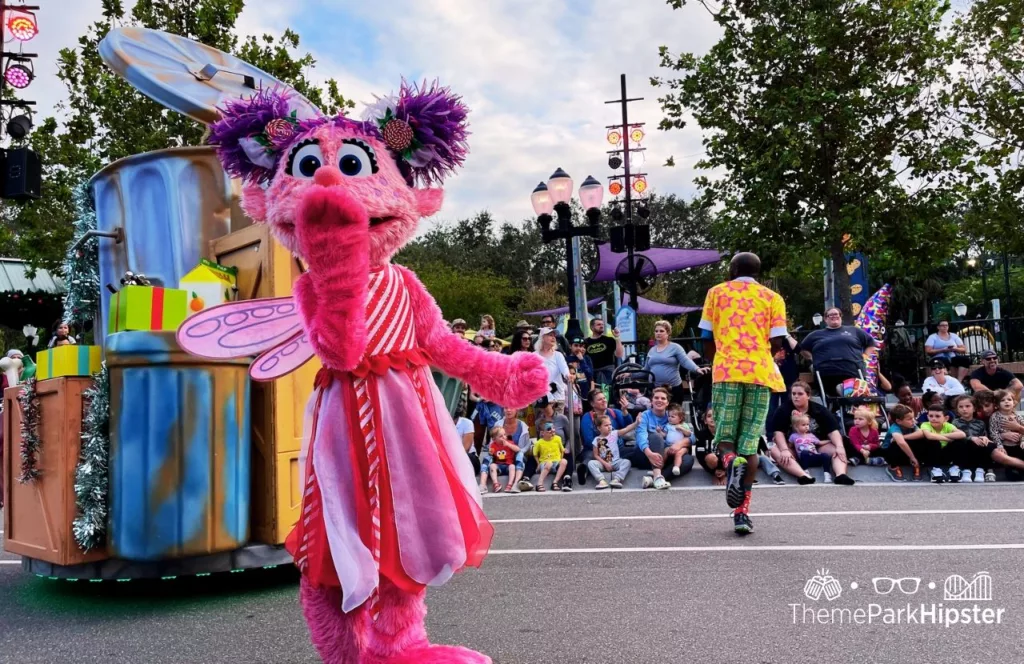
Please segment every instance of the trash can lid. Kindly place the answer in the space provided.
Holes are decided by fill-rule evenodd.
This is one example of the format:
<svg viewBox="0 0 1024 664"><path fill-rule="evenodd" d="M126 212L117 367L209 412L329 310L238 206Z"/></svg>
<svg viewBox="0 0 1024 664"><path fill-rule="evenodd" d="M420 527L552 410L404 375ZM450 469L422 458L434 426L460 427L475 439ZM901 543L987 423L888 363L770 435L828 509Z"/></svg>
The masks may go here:
<svg viewBox="0 0 1024 664"><path fill-rule="evenodd" d="M217 49L171 33L139 27L126 27L111 30L98 46L101 57L110 68L144 94L167 107L208 125L221 118L217 107L231 100L248 97L261 88L294 89L265 72L233 56ZM307 98L295 92L292 104L297 109L299 119L313 118L321 113Z"/></svg>

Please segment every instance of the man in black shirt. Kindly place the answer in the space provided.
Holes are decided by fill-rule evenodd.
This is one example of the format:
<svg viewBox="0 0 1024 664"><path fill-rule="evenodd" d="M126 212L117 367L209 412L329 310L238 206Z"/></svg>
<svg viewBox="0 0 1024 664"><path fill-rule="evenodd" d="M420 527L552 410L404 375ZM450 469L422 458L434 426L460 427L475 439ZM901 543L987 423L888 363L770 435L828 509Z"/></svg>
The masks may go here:
<svg viewBox="0 0 1024 664"><path fill-rule="evenodd" d="M1024 384L1009 371L998 366L998 354L992 350L984 350L981 355L982 366L970 374L970 386L974 392L985 389L993 391L1003 389L1012 391L1019 403Z"/></svg>
<svg viewBox="0 0 1024 664"><path fill-rule="evenodd" d="M617 329L613 330L614 339L605 335L605 321L600 318L595 318L590 321L590 326L592 334L585 342L586 355L590 358L595 374L595 382L604 385L610 384L612 375L615 368L616 358L624 357L624 349Z"/></svg>
<svg viewBox="0 0 1024 664"><path fill-rule="evenodd" d="M842 314L838 308L831 308L826 313L826 328L813 332L800 342L797 350L813 363L814 368L820 375L826 394L832 397L836 396L836 387L845 380L851 378L860 378L864 369L863 354L876 347L874 339L860 328L842 325Z"/></svg>

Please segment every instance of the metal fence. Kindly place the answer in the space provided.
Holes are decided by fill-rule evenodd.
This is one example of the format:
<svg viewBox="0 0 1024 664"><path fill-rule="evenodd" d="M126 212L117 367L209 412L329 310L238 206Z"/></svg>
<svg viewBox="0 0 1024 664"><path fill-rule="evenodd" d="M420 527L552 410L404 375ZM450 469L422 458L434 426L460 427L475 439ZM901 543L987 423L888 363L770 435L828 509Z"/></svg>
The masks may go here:
<svg viewBox="0 0 1024 664"><path fill-rule="evenodd" d="M950 331L956 334L963 340L972 364L979 363L981 351L994 350L999 356L1001 363L1024 362L1024 316L999 319L958 320L950 322ZM928 337L936 331L936 324L918 324L914 325L892 325L886 329L886 341L881 359L883 372L887 377L897 373L916 385L926 373L927 361L925 343ZM704 340L697 336L685 336L672 339L687 351L694 350L704 356ZM643 362L648 347L647 343L641 342L638 346L638 361ZM814 330L802 329L792 333L800 341ZM810 370L809 361L799 358L801 370Z"/></svg>

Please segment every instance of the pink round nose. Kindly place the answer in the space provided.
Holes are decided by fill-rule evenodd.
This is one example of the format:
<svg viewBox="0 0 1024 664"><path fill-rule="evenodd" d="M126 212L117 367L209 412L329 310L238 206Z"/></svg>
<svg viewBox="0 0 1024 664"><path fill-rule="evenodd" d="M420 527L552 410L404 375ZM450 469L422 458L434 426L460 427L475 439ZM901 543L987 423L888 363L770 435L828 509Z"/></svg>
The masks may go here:
<svg viewBox="0 0 1024 664"><path fill-rule="evenodd" d="M313 180L317 184L323 186L333 186L340 185L343 181L344 177L338 168L331 166L323 166L315 171Z"/></svg>

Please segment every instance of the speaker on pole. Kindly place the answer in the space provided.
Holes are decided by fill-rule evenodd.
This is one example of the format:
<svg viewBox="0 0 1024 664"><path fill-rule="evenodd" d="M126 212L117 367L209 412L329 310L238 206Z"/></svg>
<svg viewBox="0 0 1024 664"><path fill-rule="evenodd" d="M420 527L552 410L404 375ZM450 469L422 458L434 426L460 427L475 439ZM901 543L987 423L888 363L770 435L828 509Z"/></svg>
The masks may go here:
<svg viewBox="0 0 1024 664"><path fill-rule="evenodd" d="M6 151L5 157L3 161L3 183L2 198L21 201L41 198L41 163L38 156L32 149L22 147Z"/></svg>

